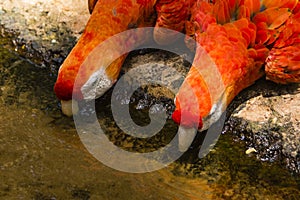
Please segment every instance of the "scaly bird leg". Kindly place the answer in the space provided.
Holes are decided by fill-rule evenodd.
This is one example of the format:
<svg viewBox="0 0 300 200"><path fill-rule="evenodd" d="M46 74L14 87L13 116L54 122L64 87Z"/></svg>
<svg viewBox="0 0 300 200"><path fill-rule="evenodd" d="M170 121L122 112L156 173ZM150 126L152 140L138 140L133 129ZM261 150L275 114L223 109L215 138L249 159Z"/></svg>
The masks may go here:
<svg viewBox="0 0 300 200"><path fill-rule="evenodd" d="M155 25L153 23L154 5L156 1L152 0L116 0L114 1L108 0L97 1L93 8L95 1L91 1L92 14L81 37L60 68L56 83L54 89L57 96L62 102L64 108L65 103L73 98L80 99L85 98L82 89L85 88L85 90L92 89L94 83L103 83L102 85L98 85L96 97L100 96L113 85L119 75L120 69L126 57L126 54L120 57L108 66L94 65L96 64L92 62L84 64L85 70L80 70L82 73L78 74L79 70L82 65L90 53L105 40L108 39L114 35L135 27L151 26ZM147 40L146 37L141 37L134 35L124 36L123 41L128 41L125 43L117 43L120 42L116 40L109 46L112 50L117 49L124 44L128 48L143 44ZM109 62L109 56L104 56L106 57L98 58L104 64ZM76 77L78 81L74 89L74 85ZM64 109L68 115L72 114L71 112L67 112L68 109Z"/></svg>
<svg viewBox="0 0 300 200"><path fill-rule="evenodd" d="M174 120L183 125L193 127L198 127L202 130L206 129L223 113L216 113L224 111L224 109L239 92L253 83L264 74L261 70L263 62L256 62L252 53L252 49L248 50L247 46L249 44L243 36L242 32L234 23L222 25L216 24L210 24L205 32L197 34L196 38L198 45L192 68L190 70L176 97L176 110L173 117ZM181 112L190 114L190 121L184 122L180 122L181 117L176 116ZM203 126L194 123L193 119L200 122L199 117L200 115L203 122ZM251 23L245 18L241 20L243 24L247 23ZM220 105L222 109L215 109ZM206 58L206 52L210 59ZM197 98L193 98L194 94Z"/></svg>
<svg viewBox="0 0 300 200"><path fill-rule="evenodd" d="M221 11L217 14L218 19L214 18L214 6L220 4L210 4L202 2L198 4L202 6L198 9L194 9L190 24L194 24L194 34L197 44L195 57L191 68L186 78L177 95L175 100L176 108L172 116L174 121L185 128L184 134L189 134L186 128L202 130L208 129L212 124L217 121L233 98L242 90L252 84L265 73L261 70L263 64L262 60L266 58L267 54L263 53L264 51L257 47L250 47L254 44L255 38L255 26L250 20L250 14L231 23L217 24L217 20L225 21L232 17L225 15L220 15ZM234 13L229 9L231 8L228 4L224 13ZM231 9L237 9L234 4ZM246 5L244 9L249 9ZM185 141L179 143L186 144Z"/></svg>
<svg viewBox="0 0 300 200"><path fill-rule="evenodd" d="M300 6L297 0L243 0L232 1L230 0L216 0L209 3L204 0L198 0L192 10L191 20L186 23L186 31L188 35L193 37L197 40L196 54L193 65L188 75L176 96L176 108L173 114L173 120L184 127L184 134L189 134L188 128L204 130L210 127L211 124L218 120L225 108L239 92L253 83L264 74L262 67L266 61L266 69L267 77L273 81L282 83L293 82L300 82L300 35L299 30L300 25L299 14ZM188 46L192 46L187 38ZM181 142L183 145L187 142ZM209 59L205 54L209 55Z"/></svg>

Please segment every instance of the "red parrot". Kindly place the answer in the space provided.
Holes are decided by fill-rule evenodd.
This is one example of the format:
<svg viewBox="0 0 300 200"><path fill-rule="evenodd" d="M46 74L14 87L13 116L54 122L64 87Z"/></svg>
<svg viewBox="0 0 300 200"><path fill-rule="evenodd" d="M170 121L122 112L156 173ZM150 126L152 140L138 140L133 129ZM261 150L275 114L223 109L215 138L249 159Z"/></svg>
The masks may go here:
<svg viewBox="0 0 300 200"><path fill-rule="evenodd" d="M300 3L296 0L186 0L117 0L113 1L107 0L89 0L89 7L91 15L84 32L80 39L60 68L57 80L54 89L57 96L62 102L63 111L68 114L66 102L72 99L72 91L78 99L82 98L82 89L92 84L96 74L102 85L98 85L97 97L101 95L114 84L119 74L120 69L127 55L125 55L116 60L99 74L94 73L103 67L90 65L82 72L79 87L74 89L74 82L80 67L92 50L103 41L116 34L129 29L139 27L162 27L182 32L191 37L197 42L195 48L188 37L186 41L187 46L195 50L195 57L191 68L176 97L175 103L176 107L172 117L175 122L186 128L205 130L213 123L218 120L224 110L236 95L265 74L267 78L278 83L300 82ZM177 37L176 33L154 28L153 37L157 43L164 45L175 41ZM132 36L124 39L128 41L125 45L134 47L147 42L145 38L140 40ZM206 59L205 54L209 54L210 60ZM116 47L119 44L111 44Z"/></svg>

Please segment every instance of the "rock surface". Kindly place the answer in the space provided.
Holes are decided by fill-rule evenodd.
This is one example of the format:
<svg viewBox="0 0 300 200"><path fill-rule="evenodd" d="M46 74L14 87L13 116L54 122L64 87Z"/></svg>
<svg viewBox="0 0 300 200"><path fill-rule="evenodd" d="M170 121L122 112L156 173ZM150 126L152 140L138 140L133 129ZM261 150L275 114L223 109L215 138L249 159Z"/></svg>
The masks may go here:
<svg viewBox="0 0 300 200"><path fill-rule="evenodd" d="M232 132L239 139L245 141L249 148L253 148L251 155L256 155L259 159L274 162L281 162L287 166L290 170L300 173L300 86L296 84L287 86L281 86L269 82L265 80L260 80L256 84L240 94L231 105L228 110L228 114L232 113L225 125L224 133ZM86 0L70 0L66 1L60 0L2 0L0 3L0 21L2 38L8 38L12 39L1 44L4 45L41 66L49 67L54 75L56 75L58 68L73 46L83 30L89 16ZM173 59L175 63L179 59ZM142 55L146 58L148 55Z"/></svg>
<svg viewBox="0 0 300 200"><path fill-rule="evenodd" d="M53 74L57 74L57 69L76 42L83 30L90 15L88 11L87 1L83 0L70 0L66 1L60 0L2 0L0 3L0 27L2 37L11 37L11 41L9 41L8 48L13 47L12 50L13 50L42 67L46 66L51 68L53 70Z"/></svg>
<svg viewBox="0 0 300 200"><path fill-rule="evenodd" d="M291 170L298 173L300 172L300 91L300 84L281 86L261 79L256 85L249 89L248 94L251 89L253 93L256 88L256 95L248 100L240 104L233 112L229 119L228 123L230 127L229 129L240 139L246 142L249 149L258 158L264 161L277 162L281 162L287 166ZM242 94L239 96L246 96Z"/></svg>

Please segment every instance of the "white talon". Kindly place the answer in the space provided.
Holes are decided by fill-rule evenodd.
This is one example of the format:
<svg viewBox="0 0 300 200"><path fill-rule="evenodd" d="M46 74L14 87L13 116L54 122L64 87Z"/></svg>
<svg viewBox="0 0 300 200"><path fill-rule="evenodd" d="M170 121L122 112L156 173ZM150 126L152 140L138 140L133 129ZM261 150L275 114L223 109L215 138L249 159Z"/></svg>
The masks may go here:
<svg viewBox="0 0 300 200"><path fill-rule="evenodd" d="M79 110L77 101L73 100L69 100L67 101L61 100L61 105L63 114L65 114L65 115L70 117L74 114L77 114L78 110Z"/></svg>
<svg viewBox="0 0 300 200"><path fill-rule="evenodd" d="M196 135L197 131L195 128L187 128L180 126L178 132L179 151L184 152L189 148L193 141Z"/></svg>

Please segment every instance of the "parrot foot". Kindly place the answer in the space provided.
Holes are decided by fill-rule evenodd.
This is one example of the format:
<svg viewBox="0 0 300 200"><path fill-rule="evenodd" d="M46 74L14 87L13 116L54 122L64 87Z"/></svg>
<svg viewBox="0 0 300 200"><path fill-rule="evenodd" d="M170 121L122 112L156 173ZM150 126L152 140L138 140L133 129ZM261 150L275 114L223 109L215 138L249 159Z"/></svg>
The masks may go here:
<svg viewBox="0 0 300 200"><path fill-rule="evenodd" d="M64 114L69 117L71 117L73 115L78 113L78 109L79 110L77 101L73 100L69 100L67 101L61 100L61 105L63 114Z"/></svg>

